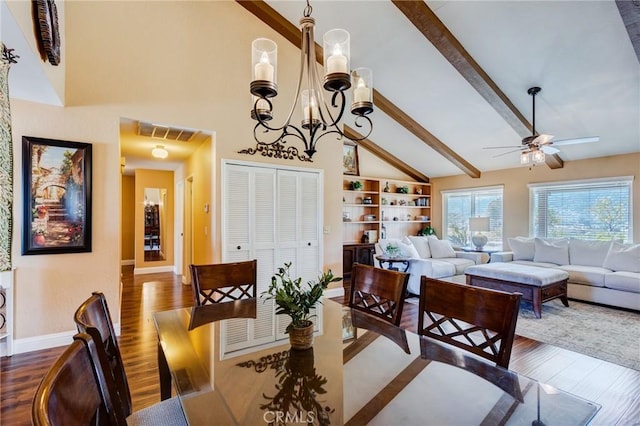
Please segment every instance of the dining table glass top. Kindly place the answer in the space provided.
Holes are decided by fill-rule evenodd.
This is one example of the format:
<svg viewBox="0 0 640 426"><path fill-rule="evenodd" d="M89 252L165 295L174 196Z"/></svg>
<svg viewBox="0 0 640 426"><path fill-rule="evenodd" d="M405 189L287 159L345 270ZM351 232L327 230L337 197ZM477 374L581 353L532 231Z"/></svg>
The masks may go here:
<svg viewBox="0 0 640 426"><path fill-rule="evenodd" d="M161 378L169 373L189 425L317 424L322 425L497 425L585 425L591 420L600 407L596 404L504 369L490 366L494 383L463 368L421 357L418 335L406 332L411 354L407 354L392 341L371 331L357 330L354 337L343 327L350 314L349 309L331 300L325 300L322 307L323 333L315 336L313 348L306 351L291 350L287 339L270 347L258 347L235 356L220 357L220 328L218 323L209 323L188 332L191 310L187 308L154 313L154 318L159 340L159 357ZM514 381L516 390L504 385L506 378ZM452 354L461 356L460 350L452 348Z"/></svg>

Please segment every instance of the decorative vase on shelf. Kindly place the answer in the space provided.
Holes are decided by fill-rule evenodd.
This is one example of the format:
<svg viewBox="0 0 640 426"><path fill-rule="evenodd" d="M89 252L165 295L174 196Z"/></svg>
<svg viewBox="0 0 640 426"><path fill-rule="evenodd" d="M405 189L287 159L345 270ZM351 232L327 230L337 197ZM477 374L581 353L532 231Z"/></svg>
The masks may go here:
<svg viewBox="0 0 640 426"><path fill-rule="evenodd" d="M383 192L390 192L389 182L386 182L386 184L383 190Z"/></svg>

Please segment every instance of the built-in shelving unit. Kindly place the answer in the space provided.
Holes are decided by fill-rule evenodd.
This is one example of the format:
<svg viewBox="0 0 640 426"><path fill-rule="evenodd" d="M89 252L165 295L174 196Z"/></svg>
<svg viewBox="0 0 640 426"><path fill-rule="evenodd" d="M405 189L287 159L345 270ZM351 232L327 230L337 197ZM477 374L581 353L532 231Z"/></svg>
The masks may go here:
<svg viewBox="0 0 640 426"><path fill-rule="evenodd" d="M407 235L416 235L419 230L430 224L431 218L431 188L429 183L396 180L390 179L343 175L343 244L368 243L375 243L384 233L386 238L400 238Z"/></svg>

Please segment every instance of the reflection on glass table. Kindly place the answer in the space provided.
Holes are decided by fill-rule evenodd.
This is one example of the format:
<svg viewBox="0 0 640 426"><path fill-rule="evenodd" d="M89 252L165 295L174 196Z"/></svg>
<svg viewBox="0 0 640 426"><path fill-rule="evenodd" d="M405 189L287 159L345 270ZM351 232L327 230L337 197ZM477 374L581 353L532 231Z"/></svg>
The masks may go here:
<svg viewBox="0 0 640 426"><path fill-rule="evenodd" d="M419 339L415 333L406 332L412 354L407 354L393 342L372 332L358 330L357 337L345 345L342 333L343 305L325 299L322 316L324 333L315 337L313 349L293 354L286 340L279 345L220 359L220 325L214 322L188 332L190 309L181 309L155 313L154 317L159 338L159 361L161 380L165 389L172 379L190 425L225 424L249 425L266 424L294 424L298 422L325 425L375 425L510 424L581 425L587 424L599 409L598 405L504 369L488 365L493 381L488 381L455 363L445 362L448 357L438 357L438 361L421 357ZM518 385L521 395L506 391L493 383L509 379ZM451 349L451 358L456 358L462 353L456 349Z"/></svg>

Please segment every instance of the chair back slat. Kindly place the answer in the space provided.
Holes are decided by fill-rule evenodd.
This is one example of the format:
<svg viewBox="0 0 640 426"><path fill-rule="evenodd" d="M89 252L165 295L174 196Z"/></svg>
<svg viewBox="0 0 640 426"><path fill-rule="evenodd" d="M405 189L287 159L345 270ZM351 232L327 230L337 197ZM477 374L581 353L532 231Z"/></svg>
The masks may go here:
<svg viewBox="0 0 640 426"><path fill-rule="evenodd" d="M126 421L115 408L107 382L108 380L100 366L95 344L90 336L86 334L79 334L74 336L74 340L53 364L43 378L36 392L32 407L32 421L35 426L66 426L74 424L91 425L125 425Z"/></svg>
<svg viewBox="0 0 640 426"><path fill-rule="evenodd" d="M503 367L508 368L514 336L521 295L517 293L509 293L448 282L422 276L419 307L418 328L419 335L445 342L483 357Z"/></svg>
<svg viewBox="0 0 640 426"><path fill-rule="evenodd" d="M385 336L400 346L406 353L410 353L406 337L406 332L399 327L401 321L409 274L396 271L392 271L357 263L353 265L350 289L349 305L352 310L352 322L355 327L364 328Z"/></svg>
<svg viewBox="0 0 640 426"><path fill-rule="evenodd" d="M108 306L104 294L99 292L94 292L75 312L74 319L79 332L88 334L95 340L98 352L104 352L104 360L103 370L109 372L116 387L118 402L117 406L121 408L122 414L125 418L132 414L132 399L124 365Z"/></svg>
<svg viewBox="0 0 640 426"><path fill-rule="evenodd" d="M257 318L257 263L255 259L250 261L200 265L190 265L192 281L192 289L195 305L192 309L189 329L195 328L206 323L233 318Z"/></svg>

